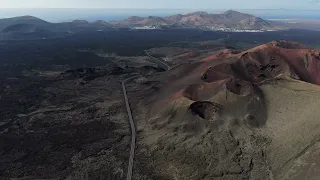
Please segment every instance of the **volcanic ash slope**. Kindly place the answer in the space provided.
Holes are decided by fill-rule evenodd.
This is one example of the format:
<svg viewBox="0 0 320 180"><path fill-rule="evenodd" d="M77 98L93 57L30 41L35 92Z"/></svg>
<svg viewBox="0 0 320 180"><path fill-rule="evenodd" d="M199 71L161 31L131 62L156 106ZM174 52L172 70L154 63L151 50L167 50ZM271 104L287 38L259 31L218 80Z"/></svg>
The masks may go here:
<svg viewBox="0 0 320 180"><path fill-rule="evenodd" d="M304 46L294 42L278 41L263 45L234 55L231 50L224 50L218 51L206 58L177 66L169 71L148 79L148 90L152 89L141 103L149 111L145 117L145 124L141 130L139 143L147 148L153 156L153 165L159 169L161 177L184 179L298 179L307 175L316 176L317 171L311 171L320 159L307 157L319 153L315 146L320 138L320 112L318 108L320 104L320 66L319 51L308 49ZM156 84L156 88L152 87Z"/></svg>

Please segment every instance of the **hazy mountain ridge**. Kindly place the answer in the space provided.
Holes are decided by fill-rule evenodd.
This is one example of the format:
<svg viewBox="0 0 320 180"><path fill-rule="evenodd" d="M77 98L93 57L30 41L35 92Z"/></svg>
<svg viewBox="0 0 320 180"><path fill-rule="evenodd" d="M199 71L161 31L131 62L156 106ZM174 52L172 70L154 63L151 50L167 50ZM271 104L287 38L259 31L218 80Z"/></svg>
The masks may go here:
<svg viewBox="0 0 320 180"><path fill-rule="evenodd" d="M0 19L0 26L1 40L12 40L35 39L54 37L63 35L76 33L82 31L103 31L116 30L120 28L141 29L168 29L191 28L205 30L237 32L244 32L248 31L253 32L261 32L269 30L277 30L290 29L285 25L287 24L266 20L252 15L230 10L223 13L217 14L213 14L201 11L199 11L187 14L178 14L164 17L152 16L144 17L132 16L126 19L117 21L111 21L107 22L102 20L98 20L91 22L84 20L76 20L69 22L51 23L33 16L23 16L11 18Z"/></svg>
<svg viewBox="0 0 320 180"><path fill-rule="evenodd" d="M0 19L0 29L2 29L9 26L17 24L34 24L40 26L48 26L53 23L50 23L41 19L31 16L22 16L18 17L8 18Z"/></svg>
<svg viewBox="0 0 320 180"><path fill-rule="evenodd" d="M83 20L76 20L69 22L55 23L51 23L43 20L36 17L30 16L19 16L21 17L8 18L4 19L0 19L0 31L1 35L0 40L13 40L30 39L34 39L55 37L59 37L64 35L71 34L81 31L92 30L113 30L112 25L104 21L100 21L90 22Z"/></svg>
<svg viewBox="0 0 320 180"><path fill-rule="evenodd" d="M110 22L111 24L118 25L133 27L146 26L166 26L185 27L204 28L202 27L217 28L230 28L247 30L258 29L271 29L275 28L266 21L260 18L251 15L238 12L236 11L230 10L220 14L211 14L206 12L200 11L183 15L179 14L165 17L161 17L151 16L143 18L143 17L132 16L127 19L119 21L114 21Z"/></svg>

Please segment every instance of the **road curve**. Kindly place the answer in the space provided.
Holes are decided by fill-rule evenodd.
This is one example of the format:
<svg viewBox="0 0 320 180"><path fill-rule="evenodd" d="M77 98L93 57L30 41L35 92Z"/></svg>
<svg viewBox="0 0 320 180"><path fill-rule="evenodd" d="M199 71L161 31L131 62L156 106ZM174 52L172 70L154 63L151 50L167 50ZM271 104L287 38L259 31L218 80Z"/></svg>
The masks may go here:
<svg viewBox="0 0 320 180"><path fill-rule="evenodd" d="M170 70L171 67L167 64L165 62L161 61L158 59L150 55L147 50L144 50L144 51L151 59L155 61L155 63L157 63L160 67L164 67L165 70Z"/></svg>
<svg viewBox="0 0 320 180"><path fill-rule="evenodd" d="M132 179L133 163L135 153L136 135L136 129L132 114L130 106L125 85L125 83L131 80L140 76L141 75L136 75L129 78L128 78L121 82L124 97L126 106L127 112L129 119L131 131L131 137L130 152L128 168L127 173L127 180L131 180ZM145 50L144 52L150 57L161 67L165 67L166 70L169 70L171 67L165 63L152 56Z"/></svg>

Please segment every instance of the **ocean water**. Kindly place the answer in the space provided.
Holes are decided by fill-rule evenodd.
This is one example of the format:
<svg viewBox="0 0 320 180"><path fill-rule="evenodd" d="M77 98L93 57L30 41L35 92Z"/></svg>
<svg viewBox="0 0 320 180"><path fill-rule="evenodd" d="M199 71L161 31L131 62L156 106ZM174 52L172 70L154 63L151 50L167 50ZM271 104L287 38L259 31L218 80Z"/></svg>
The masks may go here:
<svg viewBox="0 0 320 180"><path fill-rule="evenodd" d="M281 9L277 9L275 10L241 10L244 12L258 16L265 19L320 19L320 10L289 10Z"/></svg>

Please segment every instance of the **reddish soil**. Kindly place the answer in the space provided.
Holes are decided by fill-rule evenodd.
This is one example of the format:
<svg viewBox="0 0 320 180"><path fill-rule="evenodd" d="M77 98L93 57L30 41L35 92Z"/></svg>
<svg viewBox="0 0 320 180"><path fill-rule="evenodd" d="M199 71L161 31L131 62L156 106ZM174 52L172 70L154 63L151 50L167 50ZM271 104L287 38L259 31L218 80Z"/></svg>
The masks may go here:
<svg viewBox="0 0 320 180"><path fill-rule="evenodd" d="M164 92L166 94L171 94L171 98L179 96L183 96L195 101L200 101L208 98L221 90L226 88L233 93L240 95L247 95L252 88L250 87L254 84L258 85L262 83L273 79L282 73L296 79L315 84L320 85L320 51L308 49L303 45L294 42L280 41L274 41L237 54L233 54L228 49L217 51L212 55L199 61L190 62L174 68L166 76L168 83ZM165 97L159 97L162 99Z"/></svg>
<svg viewBox="0 0 320 180"><path fill-rule="evenodd" d="M200 53L195 51L190 51L192 52L187 52L173 57L172 59L176 59L181 58L190 57L193 58L191 57L196 57L200 55Z"/></svg>
<svg viewBox="0 0 320 180"><path fill-rule="evenodd" d="M158 110L167 106L163 106L169 102L173 102L184 97L195 102L200 101L210 101L216 94L229 92L248 99L241 103L246 109L244 113L255 117L248 120L248 124L253 118L257 122L249 123L259 127L264 124L266 120L266 114L267 108L263 92L260 87L263 83L274 82L279 75L285 75L295 79L318 85L320 85L320 51L316 50L308 49L303 45L294 42L280 41L276 41L247 50L237 54L232 54L231 50L226 49L214 52L209 57L177 66L173 68L166 73L155 78L161 81L165 80L164 86L161 87L157 96L153 96L151 101L155 102L153 110ZM262 113L265 117L261 117Z"/></svg>

